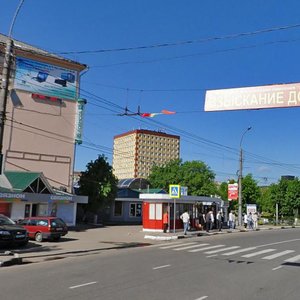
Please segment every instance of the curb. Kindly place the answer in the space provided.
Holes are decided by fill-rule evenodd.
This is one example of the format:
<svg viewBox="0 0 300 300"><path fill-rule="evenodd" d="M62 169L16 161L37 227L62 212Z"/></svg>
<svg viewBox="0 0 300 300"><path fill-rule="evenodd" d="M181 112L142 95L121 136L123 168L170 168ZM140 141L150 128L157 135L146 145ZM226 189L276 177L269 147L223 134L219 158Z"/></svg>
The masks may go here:
<svg viewBox="0 0 300 300"><path fill-rule="evenodd" d="M11 251L7 251L0 255L0 267L6 267L15 265L19 265L29 263L33 261L36 262L40 262L59 259L72 255L79 255L85 253L91 253L104 250L121 249L125 246L114 246L112 247L99 248L84 250L75 250L45 254L38 256L28 256L24 253L15 253ZM223 234L258 231L275 230L279 230L296 228L299 229L299 226L283 226L279 227L275 227L259 228L255 230L251 230L239 229L231 230L225 229L221 232L217 231L212 231L207 233L206 231L194 232L190 232L186 235L181 234L169 236L147 235L144 236L144 239L147 239L161 241L170 241L180 239L205 236L210 236ZM25 257L20 257L21 254L25 254ZM128 248L127 244L124 248ZM133 245L137 243L134 242Z"/></svg>

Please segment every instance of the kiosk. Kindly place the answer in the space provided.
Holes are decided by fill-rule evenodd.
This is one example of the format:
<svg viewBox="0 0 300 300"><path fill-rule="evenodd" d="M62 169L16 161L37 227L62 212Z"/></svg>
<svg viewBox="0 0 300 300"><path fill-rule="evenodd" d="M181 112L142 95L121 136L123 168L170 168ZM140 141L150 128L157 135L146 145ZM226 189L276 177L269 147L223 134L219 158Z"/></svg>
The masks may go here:
<svg viewBox="0 0 300 300"><path fill-rule="evenodd" d="M227 216L228 202L216 197L194 196L182 196L177 199L172 198L167 194L140 194L139 198L143 200L143 231L163 232L163 213L168 211L169 217L169 222L168 227L170 231L174 231L177 229L182 229L183 225L180 216L185 210L189 213L191 222L191 230L202 230L204 223L204 217L208 211L212 210L216 220L216 213L221 210L224 216ZM175 219L174 216L174 210L175 212Z"/></svg>

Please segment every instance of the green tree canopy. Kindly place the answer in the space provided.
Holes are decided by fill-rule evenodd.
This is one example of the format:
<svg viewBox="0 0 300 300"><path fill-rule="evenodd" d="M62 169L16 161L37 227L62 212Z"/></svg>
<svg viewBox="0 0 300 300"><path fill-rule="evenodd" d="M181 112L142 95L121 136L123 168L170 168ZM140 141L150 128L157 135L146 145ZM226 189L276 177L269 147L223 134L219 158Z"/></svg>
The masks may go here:
<svg viewBox="0 0 300 300"><path fill-rule="evenodd" d="M174 160L162 167L156 166L152 168L150 175L148 179L150 183L153 188L164 188L167 192L170 184L179 184L188 187L188 192L190 195L201 196L208 196L216 194L217 190L215 183L214 184L215 175L205 163L201 161L190 161L182 162L182 160Z"/></svg>
<svg viewBox="0 0 300 300"><path fill-rule="evenodd" d="M97 159L88 163L86 167L86 171L82 172L79 182L79 194L88 196L89 200L88 205L83 206L84 210L96 213L100 211L114 199L117 193L117 179L112 172L112 168L107 161L106 157L103 155L99 155Z"/></svg>
<svg viewBox="0 0 300 300"><path fill-rule="evenodd" d="M261 194L261 192L256 181L253 178L251 174L247 174L242 180L242 195L243 205L250 204L256 204L260 198Z"/></svg>

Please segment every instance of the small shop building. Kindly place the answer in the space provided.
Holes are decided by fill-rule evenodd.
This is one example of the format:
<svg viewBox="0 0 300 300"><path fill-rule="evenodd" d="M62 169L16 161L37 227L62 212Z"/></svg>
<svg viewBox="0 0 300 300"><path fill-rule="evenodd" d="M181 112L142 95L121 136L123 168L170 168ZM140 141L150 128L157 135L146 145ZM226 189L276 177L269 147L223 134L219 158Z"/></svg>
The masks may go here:
<svg viewBox="0 0 300 300"><path fill-rule="evenodd" d="M199 230L203 228L205 215L208 211L212 211L216 219L216 215L218 211L222 211L224 216L224 222L227 221L228 202L216 197L192 196L182 196L177 199L172 198L167 194L152 194L147 193L138 195L143 202L143 216L142 221L143 227L143 231L163 232L163 216L164 212L168 212L169 217L168 219L169 223L168 226L169 230L183 229L183 224L180 217L183 212L187 211L190 215L191 227L192 230Z"/></svg>
<svg viewBox="0 0 300 300"><path fill-rule="evenodd" d="M5 171L0 180L0 214L3 214L9 217L15 221L26 217L37 216L56 216L62 218L68 226L74 226L76 222L77 203L88 203L88 196L79 196L58 190L50 186L43 173L33 172Z"/></svg>
<svg viewBox="0 0 300 300"><path fill-rule="evenodd" d="M146 179L142 178L129 178L127 179L123 179L118 182L118 189L117 196L108 210L106 222L114 224L142 224L143 209L143 200L138 196L142 193L167 193L162 189L149 189L149 183Z"/></svg>

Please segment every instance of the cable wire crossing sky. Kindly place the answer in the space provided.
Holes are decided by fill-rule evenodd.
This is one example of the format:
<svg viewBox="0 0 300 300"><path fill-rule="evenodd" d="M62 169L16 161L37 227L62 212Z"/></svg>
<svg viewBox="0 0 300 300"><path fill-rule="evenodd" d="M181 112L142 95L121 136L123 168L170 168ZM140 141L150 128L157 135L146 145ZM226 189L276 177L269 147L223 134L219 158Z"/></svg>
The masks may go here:
<svg viewBox="0 0 300 300"><path fill-rule="evenodd" d="M218 0L204 1L191 0L187 3L178 0L128 1L113 0L109 1L77 0L71 2L55 0L50 2L27 0L22 2L12 29L11 25L20 1L16 0L4 0L0 16L0 33L7 35L11 34L14 39L63 57L85 64L89 67L80 77L80 97L87 100L81 145L76 148L76 170L84 170L88 162L96 159L98 154L105 154L111 164L114 136L134 129L144 128L179 135L181 139L180 157L184 160L203 160L216 175L216 181L237 180L239 167L239 145L241 136L248 127L252 127L243 141L243 175L252 174L261 186L277 182L282 175L300 176L299 150L300 145L298 116L299 112L299 79L297 61L300 48L300 32L299 1L291 0L286 4L279 0L269 1L222 1ZM154 118L143 118L139 115L129 115L137 112L138 106L143 113L157 113ZM26 76L24 69L24 74L15 74L15 82L21 85L20 76ZM170 115L162 114L163 110L177 113ZM29 124L22 123L23 129L30 130ZM127 108L128 116L120 116ZM258 109L267 105L269 109Z"/></svg>

